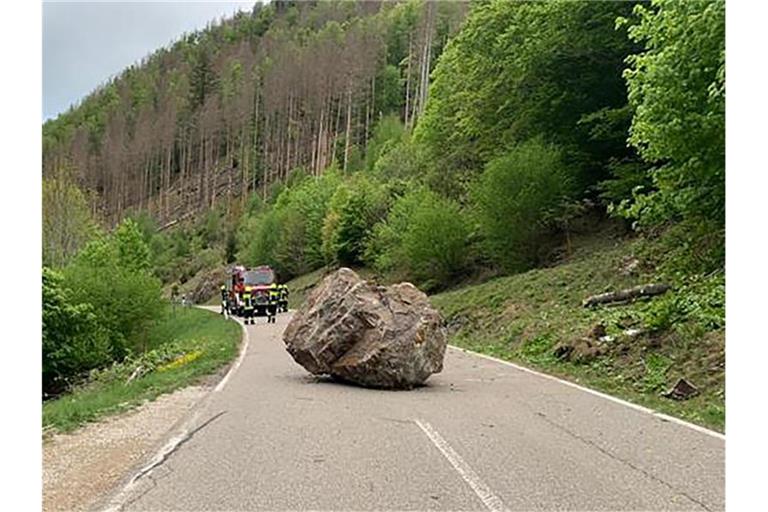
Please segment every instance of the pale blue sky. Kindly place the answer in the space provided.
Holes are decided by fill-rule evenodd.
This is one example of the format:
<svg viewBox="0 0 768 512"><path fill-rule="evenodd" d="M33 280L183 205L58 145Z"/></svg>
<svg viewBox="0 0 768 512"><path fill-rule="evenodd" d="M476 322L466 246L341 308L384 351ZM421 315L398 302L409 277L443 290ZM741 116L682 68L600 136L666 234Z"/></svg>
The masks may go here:
<svg viewBox="0 0 768 512"><path fill-rule="evenodd" d="M43 2L43 120L54 117L85 96L100 84L156 49L180 37L182 33L205 27L206 23L241 10L249 11L257 0L242 2Z"/></svg>

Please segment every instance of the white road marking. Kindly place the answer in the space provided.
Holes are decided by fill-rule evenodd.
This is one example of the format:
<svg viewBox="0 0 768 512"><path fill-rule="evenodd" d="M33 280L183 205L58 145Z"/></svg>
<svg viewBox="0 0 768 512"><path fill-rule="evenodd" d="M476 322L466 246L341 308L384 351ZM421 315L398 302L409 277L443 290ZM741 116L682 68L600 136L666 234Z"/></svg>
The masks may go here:
<svg viewBox="0 0 768 512"><path fill-rule="evenodd" d="M119 492L110 499L102 512L116 512L120 511L130 496L139 478L150 473L158 465L182 442L188 437L192 427L197 421L203 409L202 404L210 399L211 393L200 401L198 410L190 417L186 419L175 435L171 437L168 441L144 467L135 473ZM243 340L238 358L222 380L217 385L211 392L218 392L222 390L231 376L239 367L243 360L247 350L249 341L249 336L246 326L238 319L234 317L229 317L240 324L243 332ZM210 308L202 307L201 309L211 310Z"/></svg>
<svg viewBox="0 0 768 512"><path fill-rule="evenodd" d="M571 387L642 412L652 415L664 421L672 422L677 424L724 441L726 439L725 435L665 414L618 398L565 380L518 365L514 363L459 347L449 345L449 348L496 362L544 378L552 380Z"/></svg>
<svg viewBox="0 0 768 512"><path fill-rule="evenodd" d="M415 422L445 457L462 478L468 484L490 512L502 512L507 510L500 498L494 494L491 490L481 479L477 474L461 457L439 433L428 423L414 418Z"/></svg>
<svg viewBox="0 0 768 512"><path fill-rule="evenodd" d="M216 386L213 391L218 392L222 390L230 378L239 367L244 359L249 343L249 334L245 325L238 319L234 317L230 317L242 326L243 340L238 358L221 381Z"/></svg>

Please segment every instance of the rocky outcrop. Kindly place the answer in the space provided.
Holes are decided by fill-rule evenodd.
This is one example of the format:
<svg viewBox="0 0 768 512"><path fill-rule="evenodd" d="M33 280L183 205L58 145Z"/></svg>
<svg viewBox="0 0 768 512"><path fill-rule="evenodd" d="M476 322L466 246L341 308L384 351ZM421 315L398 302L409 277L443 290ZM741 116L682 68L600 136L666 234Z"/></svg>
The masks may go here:
<svg viewBox="0 0 768 512"><path fill-rule="evenodd" d="M220 286L225 282L227 277L225 270L221 268L217 268L196 277L194 282L190 283L191 289L187 296L190 301L195 304L204 304L213 297L219 297Z"/></svg>
<svg viewBox="0 0 768 512"><path fill-rule="evenodd" d="M313 290L302 308L295 313L283 336L288 351L296 362L314 375L327 375L364 386L382 388L410 388L423 384L430 375L442 371L446 345L446 334L440 314L432 307L426 295L409 282L385 287L362 280L352 269L342 268L328 276Z"/></svg>

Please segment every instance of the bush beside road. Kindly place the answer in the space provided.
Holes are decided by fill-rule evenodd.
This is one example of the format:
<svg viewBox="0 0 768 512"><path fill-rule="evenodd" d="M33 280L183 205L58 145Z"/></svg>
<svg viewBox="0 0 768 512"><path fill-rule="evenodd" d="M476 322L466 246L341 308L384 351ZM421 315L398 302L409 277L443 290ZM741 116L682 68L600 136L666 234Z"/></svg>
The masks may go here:
<svg viewBox="0 0 768 512"><path fill-rule="evenodd" d="M233 321L228 321L215 313L195 308L168 307L161 320L151 327L147 336L155 343L156 348L103 369L94 371L88 380L60 398L43 403L43 425L46 430L53 429L63 432L72 430L86 423L128 410L160 395L202 381L222 368L236 356L241 337L241 327Z"/></svg>

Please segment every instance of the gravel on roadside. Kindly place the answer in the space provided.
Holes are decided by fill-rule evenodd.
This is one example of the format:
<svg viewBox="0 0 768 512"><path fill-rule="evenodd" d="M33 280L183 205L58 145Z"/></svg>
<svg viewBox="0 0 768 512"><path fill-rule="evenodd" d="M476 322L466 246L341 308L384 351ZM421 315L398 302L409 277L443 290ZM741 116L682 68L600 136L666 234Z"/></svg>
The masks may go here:
<svg viewBox="0 0 768 512"><path fill-rule="evenodd" d="M87 510L111 491L126 475L128 471L150 455L169 430L209 392L209 386L190 386L165 395L121 415L109 417L100 422L89 424L71 433L50 435L43 443L43 511L74 511Z"/></svg>

